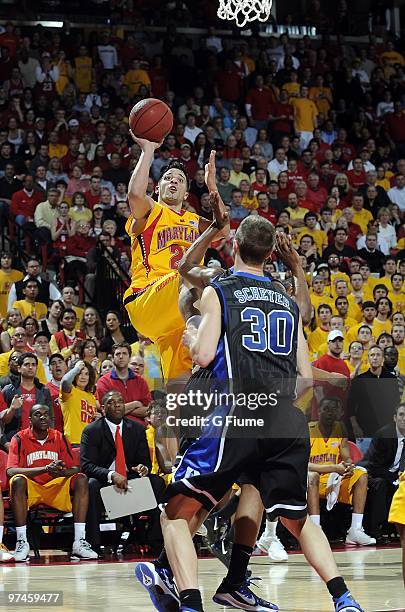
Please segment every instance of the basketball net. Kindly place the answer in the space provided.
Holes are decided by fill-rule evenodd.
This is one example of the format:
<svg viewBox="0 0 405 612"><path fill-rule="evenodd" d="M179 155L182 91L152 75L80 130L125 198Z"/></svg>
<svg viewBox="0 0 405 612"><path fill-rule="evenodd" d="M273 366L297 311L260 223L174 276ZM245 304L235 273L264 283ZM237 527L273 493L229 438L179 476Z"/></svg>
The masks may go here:
<svg viewBox="0 0 405 612"><path fill-rule="evenodd" d="M249 22L256 20L263 22L266 22L270 17L273 0L219 0L219 5L217 14L220 19L227 20L235 20L238 27L242 28Z"/></svg>

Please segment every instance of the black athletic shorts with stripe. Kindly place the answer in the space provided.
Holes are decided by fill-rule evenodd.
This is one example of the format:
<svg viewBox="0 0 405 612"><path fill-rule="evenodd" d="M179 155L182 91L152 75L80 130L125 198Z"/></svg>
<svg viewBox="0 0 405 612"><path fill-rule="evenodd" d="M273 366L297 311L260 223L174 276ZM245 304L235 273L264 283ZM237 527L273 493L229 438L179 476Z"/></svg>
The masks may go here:
<svg viewBox="0 0 405 612"><path fill-rule="evenodd" d="M165 501L178 494L182 494L194 498L200 502L205 509L211 511L233 484L239 480L253 483L259 491L268 516L272 520L279 516L292 519L304 518L307 514L306 492L307 488L307 475L310 447L308 426L305 416L289 401L280 401L278 405L271 408L271 428L270 437L262 438L249 437L245 438L235 437L229 429L221 435L213 435L213 429L207 428L198 439L189 446L180 461L171 483L166 491ZM222 413L225 417L231 411L223 409ZM216 409L214 414L220 414L221 410Z"/></svg>

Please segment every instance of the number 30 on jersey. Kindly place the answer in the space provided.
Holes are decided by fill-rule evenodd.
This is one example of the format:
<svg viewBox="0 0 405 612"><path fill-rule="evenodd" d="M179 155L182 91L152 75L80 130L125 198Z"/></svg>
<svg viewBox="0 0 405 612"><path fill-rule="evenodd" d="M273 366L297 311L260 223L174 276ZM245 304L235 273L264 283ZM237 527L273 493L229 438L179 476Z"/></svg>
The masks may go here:
<svg viewBox="0 0 405 612"><path fill-rule="evenodd" d="M242 335L242 343L243 347L250 351L264 352L268 350L274 354L286 356L291 354L295 323L293 315L289 311L279 310L273 310L266 314L260 308L248 307L241 312L241 321L244 323L250 323L251 333Z"/></svg>

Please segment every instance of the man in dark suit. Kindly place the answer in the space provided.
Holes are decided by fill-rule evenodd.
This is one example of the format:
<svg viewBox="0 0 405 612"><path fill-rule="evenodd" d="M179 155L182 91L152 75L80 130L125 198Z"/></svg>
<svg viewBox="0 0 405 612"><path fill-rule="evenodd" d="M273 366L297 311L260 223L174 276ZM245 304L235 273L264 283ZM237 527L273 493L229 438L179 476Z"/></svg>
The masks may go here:
<svg viewBox="0 0 405 612"><path fill-rule="evenodd" d="M105 416L93 422L84 429L81 440L81 469L89 479L89 505L87 517L87 536L94 550L100 551L100 521L103 507L100 492L101 488L110 484L125 490L128 488L128 480L133 478L146 477L150 479L157 501L161 498L165 487L164 481L158 476L149 474L151 467L150 455L144 426L132 420L125 418L125 404L122 395L114 390L107 393L102 399ZM158 546L162 539L159 521L159 512L157 508L151 512L152 518L149 534L149 541L152 546Z"/></svg>
<svg viewBox="0 0 405 612"><path fill-rule="evenodd" d="M367 469L369 476L369 490L366 517L367 533L372 533L374 537L379 535L380 525L387 521L388 513L393 495L396 491L399 472L400 461L405 459L405 403L401 403L396 409L394 416L394 422L385 426L377 431L366 454L359 464Z"/></svg>

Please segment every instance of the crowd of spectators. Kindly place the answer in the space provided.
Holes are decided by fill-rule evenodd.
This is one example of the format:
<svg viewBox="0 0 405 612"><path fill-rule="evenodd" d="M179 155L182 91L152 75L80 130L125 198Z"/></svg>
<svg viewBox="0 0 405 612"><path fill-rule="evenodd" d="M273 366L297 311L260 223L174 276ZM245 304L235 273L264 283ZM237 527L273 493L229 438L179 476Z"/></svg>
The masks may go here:
<svg viewBox="0 0 405 612"><path fill-rule="evenodd" d="M72 446L80 444L82 432L98 413L104 395L113 389L123 396L126 415L144 424L149 404L160 386L160 362L154 346L122 323L119 303L113 302L104 273L108 266L125 285L130 263L130 243L124 228L129 215L126 186L141 152L128 133L128 115L134 103L151 96L164 99L174 113L174 128L158 151L151 167L148 194L153 196L160 171L171 158L180 158L191 178L187 208L207 218L212 218L203 167L215 148L218 190L230 213L231 236L208 251L206 264L232 266L232 237L242 218L260 214L293 238L306 274L313 310L306 332L312 361L319 372L338 373L346 383L332 389L351 434L365 450L381 428L391 425L403 392L405 371L405 332L403 278L405 266L403 215L405 210L405 59L392 40L380 41L371 35L367 46L349 44L341 35L335 40L290 39L286 33L279 38L224 39L211 29L204 40L189 41L170 32L160 39L138 31L123 35L105 31L86 39L84 33L65 34L41 29L23 31L8 23L0 37L0 223L4 249L0 263L0 315L2 322L0 366L0 420L2 449L7 452L14 434L28 426L31 407L37 403L52 407L54 427L65 435ZM329 390L324 382L299 401L309 419L318 419L317 407ZM288 279L288 272L276 258L265 267L275 278ZM13 266L14 255L26 261L24 270ZM170 472L169 459L155 471ZM395 452L388 470L397 462Z"/></svg>

